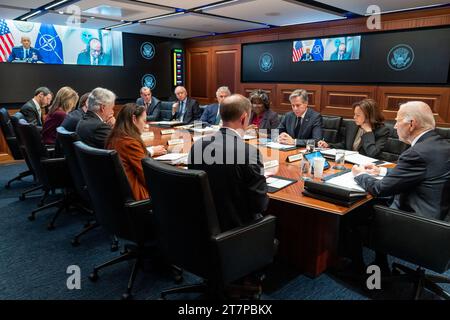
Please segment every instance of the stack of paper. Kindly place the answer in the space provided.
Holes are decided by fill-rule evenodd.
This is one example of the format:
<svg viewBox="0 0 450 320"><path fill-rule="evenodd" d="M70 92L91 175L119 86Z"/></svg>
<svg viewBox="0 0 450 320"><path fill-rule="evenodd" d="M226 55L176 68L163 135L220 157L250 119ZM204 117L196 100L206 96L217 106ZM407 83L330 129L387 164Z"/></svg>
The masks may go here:
<svg viewBox="0 0 450 320"><path fill-rule="evenodd" d="M178 124L182 124L182 122L180 121L173 120L175 121L162 121L150 122L153 124L168 126L174 126Z"/></svg>
<svg viewBox="0 0 450 320"><path fill-rule="evenodd" d="M336 155L336 149L328 149L326 150L318 150L326 157L330 157L334 158ZM350 151L346 150L345 153L345 157L355 154L359 154L358 153L357 151Z"/></svg>
<svg viewBox="0 0 450 320"><path fill-rule="evenodd" d="M156 160L164 162L172 165L183 164L187 164L187 161L188 153L169 153L165 155L164 155L154 158Z"/></svg>
<svg viewBox="0 0 450 320"><path fill-rule="evenodd" d="M360 191L364 192L365 190L357 184L357 183L354 179L353 173L352 172L348 172L348 173L337 176L326 181L327 184L331 184L355 190L356 191ZM383 178L379 176L375 176L375 178L379 179Z"/></svg>
<svg viewBox="0 0 450 320"><path fill-rule="evenodd" d="M374 158L373 158L362 155L358 153L347 156L346 154L345 159L345 161L351 163L359 165L361 165L376 162L379 160Z"/></svg>
<svg viewBox="0 0 450 320"><path fill-rule="evenodd" d="M267 147L280 150L291 149L292 149L296 147L292 145L286 145L274 142L269 142L266 144L266 148Z"/></svg>

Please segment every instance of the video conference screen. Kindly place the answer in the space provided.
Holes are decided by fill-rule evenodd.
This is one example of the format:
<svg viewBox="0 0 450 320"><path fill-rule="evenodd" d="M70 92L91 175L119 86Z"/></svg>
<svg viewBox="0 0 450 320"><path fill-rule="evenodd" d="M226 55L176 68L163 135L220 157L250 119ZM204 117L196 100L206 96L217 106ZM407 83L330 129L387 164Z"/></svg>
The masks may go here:
<svg viewBox="0 0 450 320"><path fill-rule="evenodd" d="M332 61L353 60L359 59L360 53L361 36L349 36L345 37L339 37L319 39L299 40L293 41L292 58L292 62Z"/></svg>
<svg viewBox="0 0 450 320"><path fill-rule="evenodd" d="M369 83L430 84L449 84L450 62L450 27L444 28L425 29L410 31L382 32L359 35L314 39L296 39L257 43L242 44L241 73L241 82L315 83Z"/></svg>
<svg viewBox="0 0 450 320"><path fill-rule="evenodd" d="M123 56L122 33L113 31L78 28L65 26L26 22L0 19L0 62L23 63L60 64L79 65L106 66L124 66Z"/></svg>

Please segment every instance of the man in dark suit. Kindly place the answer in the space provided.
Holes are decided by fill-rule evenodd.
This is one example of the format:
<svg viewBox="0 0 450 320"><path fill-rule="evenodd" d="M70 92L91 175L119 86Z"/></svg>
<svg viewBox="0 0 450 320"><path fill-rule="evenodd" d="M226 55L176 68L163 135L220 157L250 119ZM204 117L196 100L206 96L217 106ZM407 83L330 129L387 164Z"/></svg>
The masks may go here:
<svg viewBox="0 0 450 320"><path fill-rule="evenodd" d="M109 90L102 88L95 88L90 94L87 101L88 109L83 119L79 121L76 131L81 141L93 147L102 149L105 148L105 142L111 130L115 123L114 112L115 99L116 97L114 93Z"/></svg>
<svg viewBox="0 0 450 320"><path fill-rule="evenodd" d="M308 108L308 95L306 91L298 88L297 90L293 91L289 98L293 111L286 114L280 124L278 128L280 134L277 141L282 144L294 145L302 147L306 145L306 139L312 139L319 141L322 137L322 119L321 114L312 109Z"/></svg>
<svg viewBox="0 0 450 320"><path fill-rule="evenodd" d="M218 88L216 92L216 96L218 103L216 103L206 106L200 119L203 122L207 123L211 125L219 125L221 121L220 114L220 105L225 98L231 95L231 93L228 87L227 86L223 86Z"/></svg>
<svg viewBox="0 0 450 320"><path fill-rule="evenodd" d="M302 55L300 60L303 61L314 61L314 59L310 51L310 48L307 48L305 53Z"/></svg>
<svg viewBox="0 0 450 320"><path fill-rule="evenodd" d="M448 213L449 205L450 155L450 144L434 131L435 127L435 122L432 111L428 105L418 100L401 105L396 118L396 128L400 140L412 146L402 153L399 157L396 167L389 170L372 165L360 166L354 166L353 171L356 182L373 195L382 197L393 196L391 207L426 217L438 219L444 219ZM370 174L383 175L383 180L378 180Z"/></svg>
<svg viewBox="0 0 450 320"><path fill-rule="evenodd" d="M160 116L160 100L155 97L152 96L152 93L150 88L146 87L142 87L140 91L140 93L141 97L136 100L136 104L139 106L144 106L146 109L147 117L147 121L155 121L159 120Z"/></svg>
<svg viewBox="0 0 450 320"><path fill-rule="evenodd" d="M224 99L221 105L220 111L223 124L222 128L214 135L205 137L197 141L192 147L189 154L189 169L204 170L208 175L209 181L217 181L210 184L211 189L218 215L220 227L222 232L245 224L259 217L266 210L268 202L266 181L263 172L262 158L257 148L246 143L242 138L249 121L249 115L251 111L251 105L248 99L241 95L235 94Z"/></svg>
<svg viewBox="0 0 450 320"><path fill-rule="evenodd" d="M87 100L91 92L87 92L80 97L77 108L67 114L66 118L64 120L61 125L63 127L68 131L73 132L75 132L78 124L85 115L88 109L87 102Z"/></svg>
<svg viewBox="0 0 450 320"><path fill-rule="evenodd" d="M26 103L21 107L20 111L23 115L28 123L41 127L43 124L43 118L44 108L50 104L53 96L51 91L46 87L41 87L35 90L34 97Z"/></svg>
<svg viewBox="0 0 450 320"><path fill-rule="evenodd" d="M22 36L21 38L21 42L22 46L14 47L12 49L11 53L8 58L7 62L18 61L22 61L30 63L33 63L42 62L42 58L39 52L40 51L36 49L31 47L31 42L30 38L26 36Z"/></svg>
<svg viewBox="0 0 450 320"><path fill-rule="evenodd" d="M199 120L201 115L202 111L199 106L199 103L194 99L187 97L187 93L186 89L182 86L175 87L175 94L177 98L177 102L172 105L172 120L177 120L182 122L188 124L196 120Z"/></svg>
<svg viewBox="0 0 450 320"><path fill-rule="evenodd" d="M330 60L334 61L335 60L350 60L351 58L351 57L350 53L347 53L346 50L346 45L344 44L340 44L338 48L335 52L331 54L330 59Z"/></svg>
<svg viewBox="0 0 450 320"><path fill-rule="evenodd" d="M111 65L111 60L109 55L105 54L102 50L102 45L99 39L95 38L91 38L88 44L88 49L84 50L78 55L77 60L77 65Z"/></svg>

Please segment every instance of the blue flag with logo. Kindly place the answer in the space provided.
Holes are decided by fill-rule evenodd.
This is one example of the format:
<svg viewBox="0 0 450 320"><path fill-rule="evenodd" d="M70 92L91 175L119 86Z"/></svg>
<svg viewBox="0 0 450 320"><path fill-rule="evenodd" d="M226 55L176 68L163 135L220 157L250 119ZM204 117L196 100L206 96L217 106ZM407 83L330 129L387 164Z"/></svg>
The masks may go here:
<svg viewBox="0 0 450 320"><path fill-rule="evenodd" d="M314 61L323 61L324 57L324 47L321 40L320 39L316 39L312 48L311 53L313 57Z"/></svg>
<svg viewBox="0 0 450 320"><path fill-rule="evenodd" d="M41 24L38 36L36 40L35 47L39 52L42 58L43 62L47 63L56 64L63 64L64 61L63 56L63 49L62 42L53 25L47 24Z"/></svg>

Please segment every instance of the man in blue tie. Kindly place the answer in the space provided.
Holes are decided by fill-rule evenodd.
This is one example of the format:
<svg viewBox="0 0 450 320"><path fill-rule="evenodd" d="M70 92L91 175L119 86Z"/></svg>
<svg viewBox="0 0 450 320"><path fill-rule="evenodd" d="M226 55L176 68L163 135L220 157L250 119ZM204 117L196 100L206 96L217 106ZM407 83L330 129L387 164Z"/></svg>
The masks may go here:
<svg viewBox="0 0 450 320"><path fill-rule="evenodd" d="M31 41L29 37L27 36L22 36L21 38L21 42L22 46L18 46L13 48L11 53L9 56L7 61L10 62L16 61L32 63L42 62L42 58L38 50L34 48L31 47Z"/></svg>
<svg viewBox="0 0 450 320"><path fill-rule="evenodd" d="M339 45L338 50L337 50L330 56L330 60L334 61L335 60L350 60L351 58L351 57L350 53L346 52L346 45L343 43Z"/></svg>
<svg viewBox="0 0 450 320"><path fill-rule="evenodd" d="M216 93L217 103L211 104L205 107L204 111L200 119L203 122L207 123L211 125L219 125L221 121L220 112L220 106L223 100L227 97L231 95L231 93L228 87L226 86L222 86L217 89Z"/></svg>
<svg viewBox="0 0 450 320"><path fill-rule="evenodd" d="M199 106L199 103L194 99L187 97L187 93L186 89L182 86L177 86L175 89L175 94L177 98L177 102L172 105L172 120L177 120L182 122L188 124L196 120L199 120L202 112Z"/></svg>

